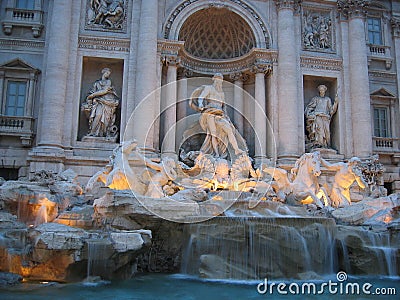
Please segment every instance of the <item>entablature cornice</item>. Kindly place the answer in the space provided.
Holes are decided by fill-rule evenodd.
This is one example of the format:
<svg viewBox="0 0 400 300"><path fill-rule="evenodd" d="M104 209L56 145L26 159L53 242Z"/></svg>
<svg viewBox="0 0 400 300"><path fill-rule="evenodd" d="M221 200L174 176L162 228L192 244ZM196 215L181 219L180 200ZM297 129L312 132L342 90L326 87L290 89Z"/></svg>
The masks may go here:
<svg viewBox="0 0 400 300"><path fill-rule="evenodd" d="M98 50L111 51L130 52L130 40L126 39L104 38L100 37L84 36L80 35L78 39L78 48L83 49L89 49Z"/></svg>
<svg viewBox="0 0 400 300"><path fill-rule="evenodd" d="M225 74L228 74L251 71L256 66L263 66L266 70L271 71L273 67L273 64L277 62L277 51L273 50L254 48L247 54L239 58L222 60L209 60L197 58L187 53L184 49L179 53L180 59L180 65L185 68L194 72L198 73L211 75L217 72Z"/></svg>
<svg viewBox="0 0 400 300"><path fill-rule="evenodd" d="M329 58L312 56L306 56L302 55L300 58L300 64L301 68L314 69L319 70L340 71L342 71L343 67L343 64L342 59L338 58Z"/></svg>

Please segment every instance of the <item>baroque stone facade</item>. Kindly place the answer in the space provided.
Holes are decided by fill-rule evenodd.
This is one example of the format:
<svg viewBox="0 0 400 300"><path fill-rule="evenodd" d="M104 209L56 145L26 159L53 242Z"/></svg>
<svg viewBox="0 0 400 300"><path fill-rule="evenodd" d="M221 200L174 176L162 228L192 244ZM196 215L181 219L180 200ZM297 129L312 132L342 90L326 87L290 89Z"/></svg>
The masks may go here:
<svg viewBox="0 0 400 300"><path fill-rule="evenodd" d="M85 182L104 165L116 144L132 138L155 160L164 155L178 157L181 146L186 146L184 132L191 128L197 116L186 101L197 87L211 84L214 73L222 73L228 115L241 136L246 140L250 157L259 165L267 160L276 162L283 167L293 162L308 150L309 134L305 112L320 85L326 86L326 99L337 100L337 111L330 116L327 128L329 143L322 145L322 155L333 163L356 156L364 158L377 153L386 170L383 180L388 191L400 191L399 108L400 78L400 5L398 1L308 0L297 1L267 0L260 1L242 0L167 0L128 0L32 1L33 6L19 7L17 1L9 0L0 3L1 30L0 35L0 159L0 176L7 178L27 177L43 169L57 172L72 167L79 175L79 180ZM115 123L116 139L110 139L108 134L95 134L94 138L85 138L90 126L81 107L94 83L100 80L102 69L112 69L109 75L114 90L103 93L118 95L118 105L108 114L112 120L103 120L99 114L96 125L103 126L102 122ZM93 98L99 107L104 96L95 92Z"/></svg>

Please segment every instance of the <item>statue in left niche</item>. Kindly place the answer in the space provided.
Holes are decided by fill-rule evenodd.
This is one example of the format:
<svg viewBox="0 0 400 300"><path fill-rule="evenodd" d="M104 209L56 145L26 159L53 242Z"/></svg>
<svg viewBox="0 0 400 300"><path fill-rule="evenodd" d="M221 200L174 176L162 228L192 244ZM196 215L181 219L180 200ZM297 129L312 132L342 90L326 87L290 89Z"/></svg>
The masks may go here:
<svg viewBox="0 0 400 300"><path fill-rule="evenodd" d="M93 86L81 107L89 121L89 131L87 136L96 137L104 137L108 139L115 140L118 132L118 128L115 124L116 118L116 110L119 104L119 99L110 79L111 71L108 67L101 70L102 78L94 82Z"/></svg>
<svg viewBox="0 0 400 300"><path fill-rule="evenodd" d="M88 24L100 25L105 29L122 29L122 25L125 13L124 8L124 0L89 0L88 19Z"/></svg>

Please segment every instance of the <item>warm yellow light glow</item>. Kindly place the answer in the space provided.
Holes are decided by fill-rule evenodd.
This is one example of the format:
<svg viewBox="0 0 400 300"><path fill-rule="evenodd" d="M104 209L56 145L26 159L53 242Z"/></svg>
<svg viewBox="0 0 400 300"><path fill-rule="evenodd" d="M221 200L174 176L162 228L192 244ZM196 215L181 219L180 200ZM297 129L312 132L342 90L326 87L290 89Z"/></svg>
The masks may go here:
<svg viewBox="0 0 400 300"><path fill-rule="evenodd" d="M109 185L107 186L111 189L118 190L125 190L130 189L130 186L125 176L122 176L118 173L113 176L112 183Z"/></svg>
<svg viewBox="0 0 400 300"><path fill-rule="evenodd" d="M239 191L239 182L235 181L234 180L233 187L234 191Z"/></svg>
<svg viewBox="0 0 400 300"><path fill-rule="evenodd" d="M386 215L383 221L383 222L387 224L388 223L390 223L393 219L391 216L387 215L387 217Z"/></svg>
<svg viewBox="0 0 400 300"><path fill-rule="evenodd" d="M313 203L314 200L313 200L311 196L308 196L308 197L302 200L301 201L302 204L309 204Z"/></svg>
<svg viewBox="0 0 400 300"><path fill-rule="evenodd" d="M52 209L53 211L57 204L51 201L47 198L46 197L42 197L38 199L37 205L35 205L35 210L34 214L36 218L34 225L28 227L32 227L37 226L43 223L46 223L50 221L49 218L51 215Z"/></svg>
<svg viewBox="0 0 400 300"><path fill-rule="evenodd" d="M325 197L325 193L320 189L316 195L319 199L323 199L325 207L326 206L330 205L329 204L327 198Z"/></svg>

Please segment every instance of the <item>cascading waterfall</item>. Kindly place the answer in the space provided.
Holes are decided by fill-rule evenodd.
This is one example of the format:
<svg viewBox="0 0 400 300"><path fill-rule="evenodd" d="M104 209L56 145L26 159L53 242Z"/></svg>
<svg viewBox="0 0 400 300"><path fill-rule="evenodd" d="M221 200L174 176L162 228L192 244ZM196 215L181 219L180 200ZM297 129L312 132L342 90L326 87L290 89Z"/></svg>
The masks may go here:
<svg viewBox="0 0 400 300"><path fill-rule="evenodd" d="M344 240L340 239L339 238L338 242L340 246L341 255L342 255L344 271L349 274L352 273L351 265L348 253L349 251L347 246Z"/></svg>
<svg viewBox="0 0 400 300"><path fill-rule="evenodd" d="M183 255L182 268L183 273L213 278L249 279L272 278L295 278L297 274L312 271L321 274L330 274L336 269L334 238L335 223L332 219L320 218L274 218L242 217L217 217L205 222L187 225L185 229L188 243Z"/></svg>
<svg viewBox="0 0 400 300"><path fill-rule="evenodd" d="M48 218L47 207L45 204L42 204L40 207L36 216L34 226L37 226L41 224L46 223L48 222Z"/></svg>
<svg viewBox="0 0 400 300"><path fill-rule="evenodd" d="M396 257L396 252L399 250L393 244L392 246L390 235L387 233L381 233L377 232L365 231L365 237L366 237L365 241L368 247L375 251L377 256L383 264L381 265L382 269L381 272L390 276L399 276L396 272L396 264L397 266Z"/></svg>
<svg viewBox="0 0 400 300"><path fill-rule="evenodd" d="M108 243L101 239L92 239L87 241L87 257L88 255L87 264L87 278L98 276L103 276L107 273L106 258L106 254Z"/></svg>

